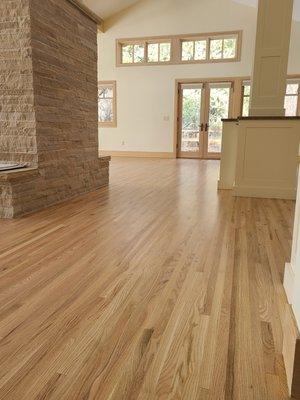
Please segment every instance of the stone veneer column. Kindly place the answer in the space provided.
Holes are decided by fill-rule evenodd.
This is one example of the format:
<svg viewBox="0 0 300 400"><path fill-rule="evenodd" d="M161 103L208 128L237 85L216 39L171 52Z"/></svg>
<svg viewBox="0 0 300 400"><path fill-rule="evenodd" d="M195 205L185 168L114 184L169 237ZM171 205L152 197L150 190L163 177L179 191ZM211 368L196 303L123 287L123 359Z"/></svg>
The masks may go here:
<svg viewBox="0 0 300 400"><path fill-rule="evenodd" d="M0 60L1 64L0 81L0 115L0 139L1 151L0 160L25 161L37 171L13 173L0 173L0 217L13 217L37 210L84 193L94 190L108 183L109 175L109 158L98 158L97 62L97 23L68 0L1 0L0 5Z"/></svg>
<svg viewBox="0 0 300 400"><path fill-rule="evenodd" d="M32 165L37 165L37 154L36 131L34 104L33 75L30 19L29 0L1 0L0 3L0 161L28 162Z"/></svg>
<svg viewBox="0 0 300 400"><path fill-rule="evenodd" d="M284 100L286 88L286 81L292 17L293 5L293 0L259 0L254 67L252 79L252 93L250 103L250 116L281 116L285 115L284 104Z"/></svg>

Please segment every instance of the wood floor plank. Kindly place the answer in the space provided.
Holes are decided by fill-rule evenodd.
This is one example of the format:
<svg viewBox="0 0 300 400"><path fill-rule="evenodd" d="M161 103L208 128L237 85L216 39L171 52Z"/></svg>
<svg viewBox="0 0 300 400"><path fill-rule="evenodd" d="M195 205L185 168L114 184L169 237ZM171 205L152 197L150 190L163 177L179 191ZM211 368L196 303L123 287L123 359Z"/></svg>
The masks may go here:
<svg viewBox="0 0 300 400"><path fill-rule="evenodd" d="M139 159L124 159L112 160L111 182L109 187L17 220L0 222L0 400L283 400L288 398L285 372L281 354L282 338L282 324L286 302L282 281L284 263L290 255L294 202L282 200L233 198L230 191L216 191L219 161Z"/></svg>

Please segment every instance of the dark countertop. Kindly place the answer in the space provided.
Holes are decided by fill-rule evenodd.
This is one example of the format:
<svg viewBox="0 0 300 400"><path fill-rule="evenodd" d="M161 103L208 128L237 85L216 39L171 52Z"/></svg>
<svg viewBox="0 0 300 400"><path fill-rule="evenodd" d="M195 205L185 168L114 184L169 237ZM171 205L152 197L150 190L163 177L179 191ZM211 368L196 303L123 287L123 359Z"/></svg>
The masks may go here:
<svg viewBox="0 0 300 400"><path fill-rule="evenodd" d="M251 120L300 120L300 116L248 116L250 117L246 117L230 118L222 119L222 122L235 122Z"/></svg>

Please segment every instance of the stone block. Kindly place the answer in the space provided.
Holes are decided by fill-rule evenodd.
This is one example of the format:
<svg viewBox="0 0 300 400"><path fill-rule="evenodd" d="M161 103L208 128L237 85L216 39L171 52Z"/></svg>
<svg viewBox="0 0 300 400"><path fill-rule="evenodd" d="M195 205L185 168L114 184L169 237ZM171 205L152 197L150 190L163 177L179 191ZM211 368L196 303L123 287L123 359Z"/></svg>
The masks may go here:
<svg viewBox="0 0 300 400"><path fill-rule="evenodd" d="M38 210L53 204L98 188L108 183L109 175L108 170L109 160L98 160L97 86L97 25L67 0L12 0L0 2L0 159L4 161L25 162L37 168L36 173L22 172L14 176L0 173L0 217L9 218Z"/></svg>

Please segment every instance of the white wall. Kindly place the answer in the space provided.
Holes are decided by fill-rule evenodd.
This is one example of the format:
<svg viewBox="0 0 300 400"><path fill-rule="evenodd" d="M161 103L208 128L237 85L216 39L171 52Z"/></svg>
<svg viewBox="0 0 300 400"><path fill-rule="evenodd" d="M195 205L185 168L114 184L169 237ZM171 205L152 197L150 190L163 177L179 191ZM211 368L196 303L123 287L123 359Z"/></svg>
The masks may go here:
<svg viewBox="0 0 300 400"><path fill-rule="evenodd" d="M256 19L257 9L236 3L231 0L144 0L131 8L128 12L117 16L108 23L108 30L103 34L99 34L99 80L117 80L117 99L118 119L116 128L99 128L99 134L100 150L129 151L173 152L174 114L174 91L175 79L184 78L201 78L251 75L256 29ZM242 60L236 63L194 64L188 65L160 66L116 67L115 52L115 42L117 38L152 36L236 30L243 29ZM300 73L300 55L299 51L300 23L293 23L291 50L289 66L289 73Z"/></svg>

